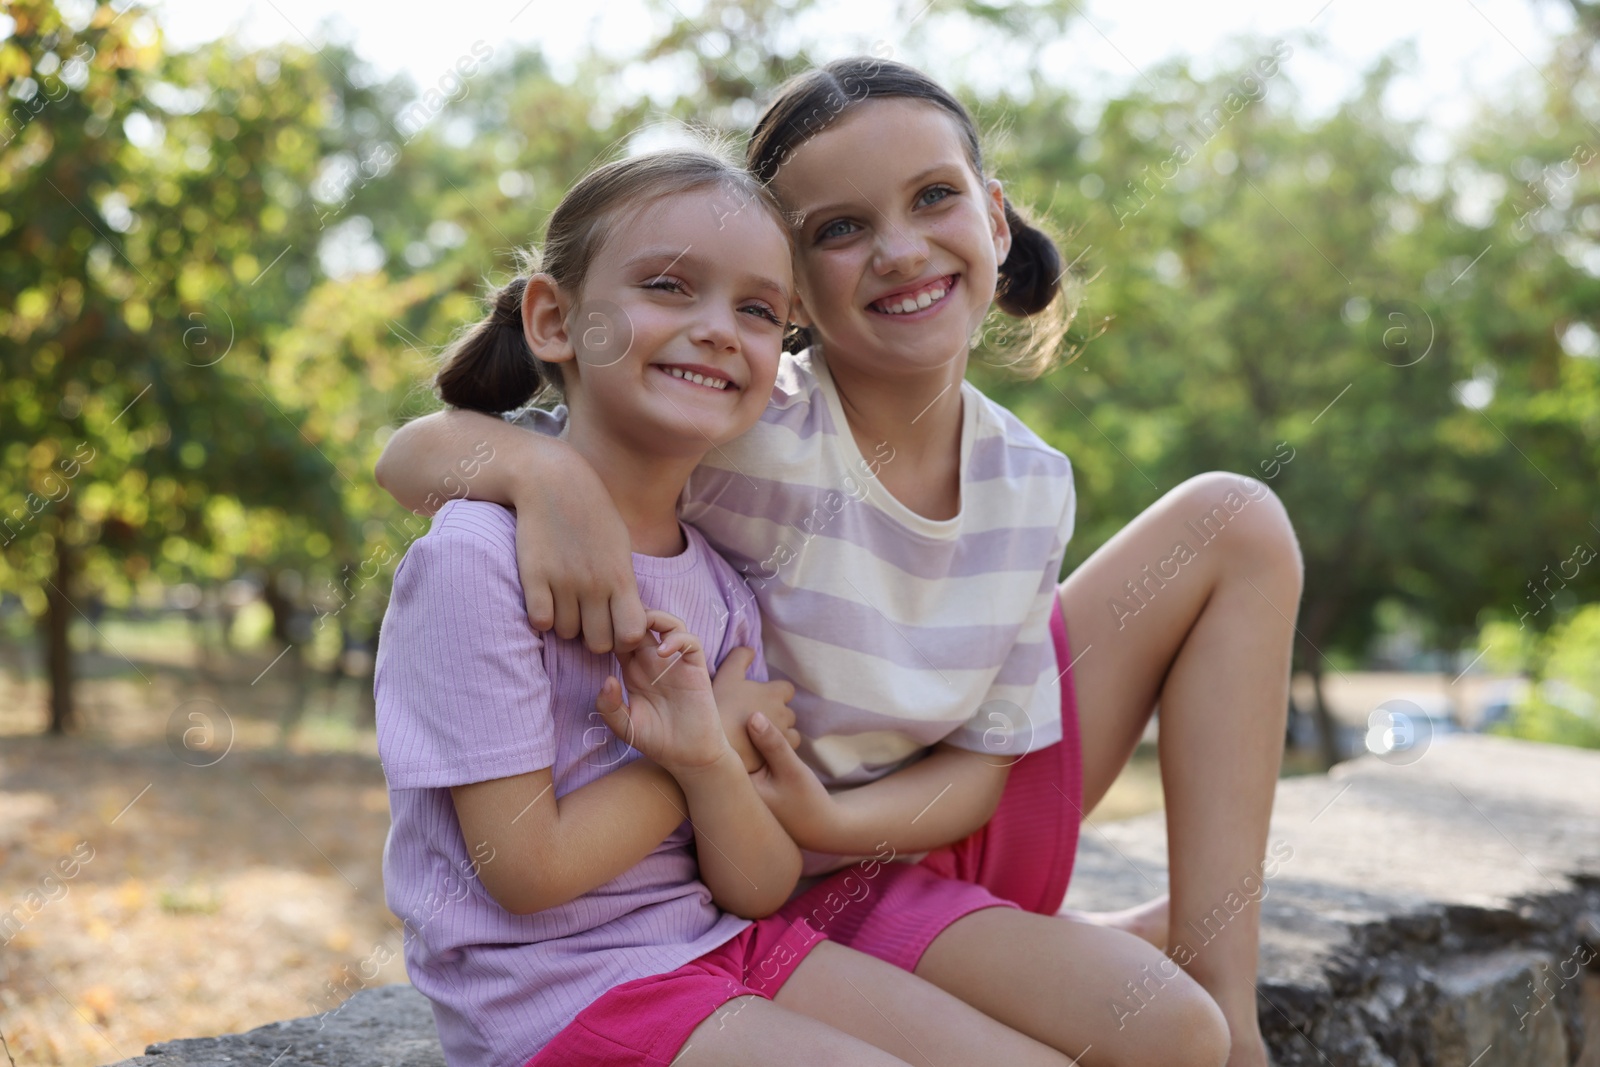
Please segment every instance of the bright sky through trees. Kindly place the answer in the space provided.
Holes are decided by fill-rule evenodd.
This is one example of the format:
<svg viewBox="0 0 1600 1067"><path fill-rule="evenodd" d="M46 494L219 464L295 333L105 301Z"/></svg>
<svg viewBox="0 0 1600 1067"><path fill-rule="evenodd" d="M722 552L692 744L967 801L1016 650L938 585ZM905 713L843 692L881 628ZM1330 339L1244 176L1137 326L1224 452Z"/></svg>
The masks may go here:
<svg viewBox="0 0 1600 1067"><path fill-rule="evenodd" d="M1396 118L1425 117L1434 131L1457 129L1470 120L1477 100L1500 93L1508 79L1525 76L1572 19L1565 4L1533 5L1524 0L1419 0L1399 5L1381 0L1220 0L1202 5L1153 0L1101 1L1084 5L1084 15L1064 40L1044 51L1050 70L1078 95L1096 103L1124 91L1146 71L1171 55L1190 55L1201 75L1236 58L1232 40L1248 33L1294 41L1311 31L1327 46L1298 52L1293 74L1308 113L1322 114L1350 95L1359 75L1382 52L1410 39L1416 55L1385 101ZM590 37L608 54L634 53L666 25L673 5L650 7L641 0L603 0L599 5L554 3L549 0L477 0L451 5L449 18L433 25L397 13L387 0L344 0L337 6L344 35L381 72L406 71L422 88L431 84L475 43L538 43L560 66L576 57ZM981 88L999 87L998 73L1011 68L995 55L971 54L970 41L917 39L920 2L894 3L887 0L830 0L816 17L808 50L820 60L888 43L914 62L927 62L948 79L958 72ZM321 22L331 9L321 0L164 0L157 5L170 48L181 48L237 30L246 42L324 40ZM676 0L677 9L692 16L699 7L690 0ZM629 93L651 91L649 82L625 87Z"/></svg>

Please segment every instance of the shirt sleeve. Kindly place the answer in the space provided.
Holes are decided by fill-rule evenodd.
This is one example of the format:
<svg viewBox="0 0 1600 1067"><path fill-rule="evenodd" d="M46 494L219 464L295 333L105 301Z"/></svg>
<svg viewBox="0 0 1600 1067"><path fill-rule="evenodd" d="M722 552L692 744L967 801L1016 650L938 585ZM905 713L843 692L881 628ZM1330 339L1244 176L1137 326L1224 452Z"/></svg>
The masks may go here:
<svg viewBox="0 0 1600 1067"><path fill-rule="evenodd" d="M563 403L550 410L536 407L528 407L505 413L502 417L507 423L552 437L560 436L566 425L568 409Z"/></svg>
<svg viewBox="0 0 1600 1067"><path fill-rule="evenodd" d="M1062 678L1069 664L1058 664L1050 622L1057 605L1061 566L1075 523L1075 493L1069 467L1066 497L1057 520L1057 536L1037 590L1016 640L975 714L944 739L952 745L975 752L999 755L1021 755L1061 741Z"/></svg>
<svg viewBox="0 0 1600 1067"><path fill-rule="evenodd" d="M542 638L529 624L515 562L514 521L497 505L455 501L456 520L473 511L491 516L481 529L439 528L413 543L396 572L390 603L382 624L375 680L380 756L392 788L448 787L516 775L552 766L556 750L550 680L544 668Z"/></svg>
<svg viewBox="0 0 1600 1067"><path fill-rule="evenodd" d="M721 647L717 654L714 666L718 666L735 647L751 647L754 651L754 658L746 674L747 680L763 682L769 680L762 642L762 626L758 603L742 576L719 557L716 572L728 618Z"/></svg>

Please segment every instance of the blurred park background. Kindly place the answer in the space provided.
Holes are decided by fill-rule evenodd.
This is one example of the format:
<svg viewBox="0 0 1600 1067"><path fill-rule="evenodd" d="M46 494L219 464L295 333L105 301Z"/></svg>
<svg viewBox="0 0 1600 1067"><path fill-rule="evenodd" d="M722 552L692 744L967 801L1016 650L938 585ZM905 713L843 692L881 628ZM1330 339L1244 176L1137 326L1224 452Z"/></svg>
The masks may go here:
<svg viewBox="0 0 1600 1067"><path fill-rule="evenodd" d="M1263 34L1244 21L1206 51L1135 64L1099 20L1098 4L964 0L636 0L624 46L598 31L553 55L533 36L475 29L547 16L543 0L469 18L385 16L460 53L427 77L392 69L347 24L288 21L276 36L168 34L171 11L128 4L12 0L0 9L0 1031L16 1064L99 1064L140 1053L148 1041L234 1030L332 1008L361 986L404 980L396 924L383 905L379 865L388 812L372 725L372 654L394 564L425 527L373 484L372 465L394 427L437 406L428 382L440 347L476 314L486 283L505 279L570 180L601 159L670 140L675 119L743 135L776 82L811 63L861 51L911 61L958 87L989 135L989 159L1014 199L1050 221L1083 288L1074 360L1037 382L1009 374L1004 323L987 332L971 377L1075 461L1080 502L1070 568L1162 493L1193 473L1221 467L1265 479L1291 510L1306 560L1286 769L1312 772L1364 751L1404 763L1463 728L1600 747L1600 54L1600 5L1574 0L1476 0L1428 5L1442 32L1465 25L1507 60L1432 115L1395 102L1418 50L1403 38L1352 68L1337 99L1315 99L1305 72L1338 64L1317 27L1329 4L1306 4L1293 32ZM1161 804L1149 754L1137 759L1096 820ZM1071 42L1124 75L1097 93L1070 78Z"/></svg>

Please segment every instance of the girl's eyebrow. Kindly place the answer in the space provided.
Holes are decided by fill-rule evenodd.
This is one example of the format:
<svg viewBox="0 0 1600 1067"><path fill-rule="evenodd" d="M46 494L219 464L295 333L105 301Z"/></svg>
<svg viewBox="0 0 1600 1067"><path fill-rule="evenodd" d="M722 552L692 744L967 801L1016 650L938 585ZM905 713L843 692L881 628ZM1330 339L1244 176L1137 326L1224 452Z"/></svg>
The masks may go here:
<svg viewBox="0 0 1600 1067"><path fill-rule="evenodd" d="M747 279L753 290L757 292L773 294L779 297L787 303L790 299L790 289L775 279L762 275L750 275Z"/></svg>
<svg viewBox="0 0 1600 1067"><path fill-rule="evenodd" d="M662 274L688 255L692 246L676 249L670 246L642 250L626 260L623 265L625 270L659 261L667 261L665 266L660 269ZM699 257L690 257L690 263L696 263Z"/></svg>
<svg viewBox="0 0 1600 1067"><path fill-rule="evenodd" d="M959 166L958 163L946 160L937 163L908 178L904 185L909 186L919 185L927 179L940 171Z"/></svg>
<svg viewBox="0 0 1600 1067"><path fill-rule="evenodd" d="M677 251L669 246L643 250L626 260L624 264L625 269L654 264L664 260L668 262L657 273L663 274L678 262L683 261L693 266L703 266L703 258L691 254L692 245ZM745 277L744 282L756 291L773 293L788 301L790 291L788 286L773 278L764 275L752 274Z"/></svg>
<svg viewBox="0 0 1600 1067"><path fill-rule="evenodd" d="M944 160L922 170L906 179L902 184L906 188L917 186L939 172L959 168L960 164L950 160ZM844 200L818 207L805 209L802 213L805 219L810 220L855 206L858 201Z"/></svg>

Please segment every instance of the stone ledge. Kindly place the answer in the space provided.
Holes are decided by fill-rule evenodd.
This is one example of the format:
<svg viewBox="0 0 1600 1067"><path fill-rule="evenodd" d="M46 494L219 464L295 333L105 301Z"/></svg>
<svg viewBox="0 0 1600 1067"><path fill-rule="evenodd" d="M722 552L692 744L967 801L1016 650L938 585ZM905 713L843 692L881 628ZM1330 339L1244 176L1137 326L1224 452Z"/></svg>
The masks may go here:
<svg viewBox="0 0 1600 1067"><path fill-rule="evenodd" d="M1600 944L1600 791L1600 753L1469 735L1440 736L1415 764L1395 767L1370 756L1341 766L1332 774L1280 782L1270 840L1283 857L1265 886L1260 997L1261 1022L1279 1066L1396 1067L1600 1067L1600 977L1581 968ZM268 1025L241 1035L165 1042L116 1067L443 1067L427 1001L406 985L360 991L332 1013ZM1068 904L1076 908L1116 908L1145 899L1166 886L1165 823L1161 814L1085 828ZM1203 952L1204 930L1192 938Z"/></svg>
<svg viewBox="0 0 1600 1067"><path fill-rule="evenodd" d="M144 1055L121 1061L116 1067L325 1067L445 1067L429 1002L410 985L397 984L362 990L328 1013L265 1025L242 1034L210 1038L190 1038L150 1045Z"/></svg>
<svg viewBox="0 0 1600 1067"><path fill-rule="evenodd" d="M1590 995L1588 1031L1600 1030L1600 977L1580 975L1582 961L1594 959L1596 931L1579 929L1584 917L1600 913L1600 753L1473 735L1439 736L1415 764L1397 767L1369 756L1338 766L1332 775L1284 780L1278 788L1269 848L1293 850L1265 886L1260 986L1260 1020L1278 1066L1401 1067L1424 1064L1484 1067L1570 1067L1585 1039L1583 997ZM1082 909L1122 907L1166 887L1165 817L1156 815L1085 829L1068 903ZM1600 1038L1592 1041L1584 1067L1600 1067Z"/></svg>

